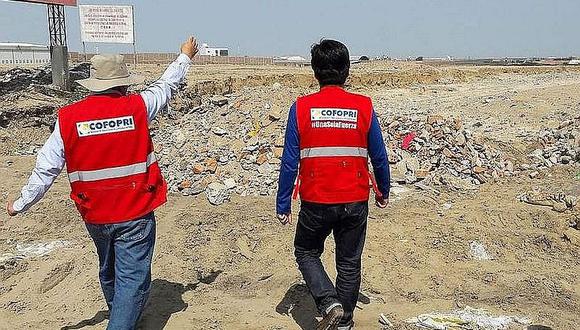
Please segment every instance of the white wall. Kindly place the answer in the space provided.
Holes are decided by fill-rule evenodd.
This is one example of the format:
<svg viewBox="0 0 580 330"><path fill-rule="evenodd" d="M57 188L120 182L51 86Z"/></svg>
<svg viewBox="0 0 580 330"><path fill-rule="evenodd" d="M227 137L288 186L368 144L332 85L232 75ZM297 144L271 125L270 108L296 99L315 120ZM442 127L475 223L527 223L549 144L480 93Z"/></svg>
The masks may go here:
<svg viewBox="0 0 580 330"><path fill-rule="evenodd" d="M199 49L199 55L212 56L220 56L221 51L225 51L225 53L228 53L228 49L226 48L214 48L210 47L206 44L202 44L200 48Z"/></svg>
<svg viewBox="0 0 580 330"><path fill-rule="evenodd" d="M0 49L0 65L3 66L15 67L20 66L36 66L50 63L50 55L48 50L28 50L16 49L14 50Z"/></svg>

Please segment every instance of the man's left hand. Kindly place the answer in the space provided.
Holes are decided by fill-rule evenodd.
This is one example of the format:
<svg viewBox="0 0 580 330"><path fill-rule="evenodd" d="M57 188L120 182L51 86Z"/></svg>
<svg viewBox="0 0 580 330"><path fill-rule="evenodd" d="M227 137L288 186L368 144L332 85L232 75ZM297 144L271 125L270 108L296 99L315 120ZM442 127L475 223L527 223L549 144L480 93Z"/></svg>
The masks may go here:
<svg viewBox="0 0 580 330"><path fill-rule="evenodd" d="M14 200L11 200L9 199L6 206L6 210L9 216L15 216L19 213L15 211L13 207L14 203Z"/></svg>
<svg viewBox="0 0 580 330"><path fill-rule="evenodd" d="M375 205L380 208L383 209L387 207L389 203L389 199L387 197L386 199L381 196L376 196L375 201Z"/></svg>

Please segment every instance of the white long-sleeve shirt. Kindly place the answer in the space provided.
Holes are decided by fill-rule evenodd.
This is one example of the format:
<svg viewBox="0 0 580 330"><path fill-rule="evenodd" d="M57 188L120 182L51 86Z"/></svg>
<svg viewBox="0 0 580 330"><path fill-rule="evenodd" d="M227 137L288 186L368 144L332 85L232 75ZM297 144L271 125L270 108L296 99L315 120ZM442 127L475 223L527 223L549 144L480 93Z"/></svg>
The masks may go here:
<svg viewBox="0 0 580 330"><path fill-rule="evenodd" d="M54 130L44 145L39 151L37 157L36 165L26 185L22 188L20 198L15 201L13 205L14 210L19 213L27 211L32 206L40 200L49 189L57 177L61 172L65 164L64 151L64 144L60 132L59 124L57 120ZM191 64L190 58L184 54L180 54L178 58L168 67L160 79L150 85L147 89L140 93L143 99L147 109L148 121L151 122L162 109L166 108L172 96L187 73Z"/></svg>

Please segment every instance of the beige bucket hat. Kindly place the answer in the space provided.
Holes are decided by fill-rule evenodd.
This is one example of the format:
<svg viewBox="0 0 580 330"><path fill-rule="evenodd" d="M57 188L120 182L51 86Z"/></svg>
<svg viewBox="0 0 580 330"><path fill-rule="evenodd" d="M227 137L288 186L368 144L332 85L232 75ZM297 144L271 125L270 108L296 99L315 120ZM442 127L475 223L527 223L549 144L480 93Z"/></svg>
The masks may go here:
<svg viewBox="0 0 580 330"><path fill-rule="evenodd" d="M145 80L143 76L135 75L130 74L126 65L124 62L124 57L121 55L96 55L91 58L90 78L75 81L92 92L101 92L110 89L114 87L125 86L142 83Z"/></svg>

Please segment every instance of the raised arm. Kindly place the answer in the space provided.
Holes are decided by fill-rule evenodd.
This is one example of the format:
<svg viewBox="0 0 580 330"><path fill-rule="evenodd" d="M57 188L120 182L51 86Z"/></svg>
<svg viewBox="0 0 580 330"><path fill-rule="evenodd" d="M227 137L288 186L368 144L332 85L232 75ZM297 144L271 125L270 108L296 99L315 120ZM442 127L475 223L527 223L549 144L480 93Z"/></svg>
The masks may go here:
<svg viewBox="0 0 580 330"><path fill-rule="evenodd" d="M146 105L148 117L148 121L151 122L161 110L166 108L172 96L178 89L179 85L186 75L192 62L191 59L198 53L197 41L191 36L181 47L181 53L175 61L169 65L160 79L153 83L144 91L140 93Z"/></svg>
<svg viewBox="0 0 580 330"><path fill-rule="evenodd" d="M64 167L65 162L64 153L64 145L60 133L59 125L57 120L54 130L44 145L40 150L37 156L36 165L26 185L22 188L20 197L14 202L9 201L7 207L8 214L12 216L26 211L35 204L42 199Z"/></svg>

